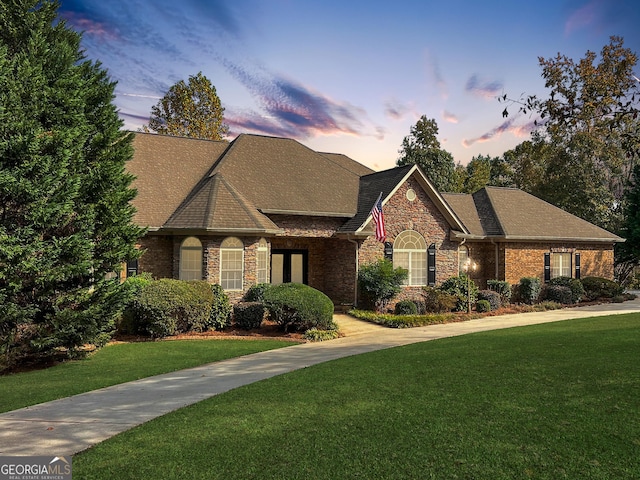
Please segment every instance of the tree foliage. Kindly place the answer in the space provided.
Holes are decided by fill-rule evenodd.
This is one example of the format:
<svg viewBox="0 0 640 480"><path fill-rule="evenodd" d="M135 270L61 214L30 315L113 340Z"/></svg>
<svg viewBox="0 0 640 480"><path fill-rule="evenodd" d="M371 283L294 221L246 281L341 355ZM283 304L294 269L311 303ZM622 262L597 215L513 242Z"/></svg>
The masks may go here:
<svg viewBox="0 0 640 480"><path fill-rule="evenodd" d="M84 343L100 342L113 327L116 304L116 285L104 279L106 274L117 269L122 260L136 257L135 242L143 232L131 223L133 212L130 202L136 192L130 188L132 177L125 173L125 162L132 157L131 135L121 131L122 123L112 102L115 87L99 64L86 60L79 48L80 35L69 29L57 15L58 3L41 0L8 0L0 4L0 354L0 369L23 357L50 354L57 351L73 352Z"/></svg>
<svg viewBox="0 0 640 480"><path fill-rule="evenodd" d="M619 227L622 217L625 187L640 151L638 110L640 101L638 82L632 71L638 60L636 54L624 46L622 37L611 37L609 44L604 46L599 56L588 50L585 57L577 62L561 54L549 59L539 58L545 85L550 91L549 97L543 100L534 95L515 101L503 96L500 101L518 105L521 113L538 115L539 138L529 146L535 147L524 171L531 167L525 189L562 208L605 228L616 231ZM504 116L509 115L508 106L503 111Z"/></svg>
<svg viewBox="0 0 640 480"><path fill-rule="evenodd" d="M144 132L151 130L159 134L214 140L221 140L228 134L229 128L224 122L224 110L215 88L206 76L200 72L194 76L189 76L188 83L181 80L171 87L165 95L152 109L148 126L143 127Z"/></svg>
<svg viewBox="0 0 640 480"><path fill-rule="evenodd" d="M410 134L404 138L399 152L400 156L397 161L398 166L413 164L419 165L437 190L441 192L455 191L455 165L452 155L448 152L442 149L437 137L438 129L436 121L423 115L410 130Z"/></svg>
<svg viewBox="0 0 640 480"><path fill-rule="evenodd" d="M620 233L627 241L616 246L616 276L620 282L624 284L629 280L635 266L640 265L640 165L635 165L628 189L625 194L625 215L623 225Z"/></svg>

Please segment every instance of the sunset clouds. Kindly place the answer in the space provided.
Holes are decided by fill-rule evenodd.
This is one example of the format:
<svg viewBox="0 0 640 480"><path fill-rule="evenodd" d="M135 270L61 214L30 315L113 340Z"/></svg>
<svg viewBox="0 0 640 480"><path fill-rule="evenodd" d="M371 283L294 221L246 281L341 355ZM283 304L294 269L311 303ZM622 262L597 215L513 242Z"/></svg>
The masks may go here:
<svg viewBox="0 0 640 480"><path fill-rule="evenodd" d="M291 0L112 0L108 1L60 0L60 12L67 24L83 33L82 45L89 59L99 60L117 84L115 102L127 129L136 130L146 123L152 106L177 82L201 72L213 82L224 108L232 136L244 132L296 138L312 148L343 153L371 166L393 167L401 141L422 114L437 120L440 139L458 162L467 163L474 154L498 155L527 138L532 128L530 120L515 116L504 120L495 98L505 93L545 95L537 57L553 57L560 51L578 59L588 50L599 51L612 34L625 36L625 45L640 52L640 7L632 0L578 0L571 2L544 0L534 3L508 2L464 2L455 9L449 3L404 0L398 5L374 0L363 2Z"/></svg>

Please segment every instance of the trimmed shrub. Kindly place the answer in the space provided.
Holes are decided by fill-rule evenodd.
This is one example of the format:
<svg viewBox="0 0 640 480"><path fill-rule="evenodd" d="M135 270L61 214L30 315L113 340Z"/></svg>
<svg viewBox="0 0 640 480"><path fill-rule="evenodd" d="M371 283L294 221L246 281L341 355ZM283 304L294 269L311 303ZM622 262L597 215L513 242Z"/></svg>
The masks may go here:
<svg viewBox="0 0 640 480"><path fill-rule="evenodd" d="M560 285L548 285L545 290L545 297L547 300L563 304L564 305L575 303L573 300L573 295L571 290L568 286Z"/></svg>
<svg viewBox="0 0 640 480"><path fill-rule="evenodd" d="M509 282L497 280L487 280L487 289L497 292L500 296L501 304L506 304L510 303L512 294L512 290L511 286Z"/></svg>
<svg viewBox="0 0 640 480"><path fill-rule="evenodd" d="M490 306L490 310L498 310L501 305L501 297L499 293L495 291L491 290L482 290L478 292L478 301L484 300L488 302Z"/></svg>
<svg viewBox="0 0 640 480"><path fill-rule="evenodd" d="M260 283L251 286L244 295L243 300L246 302L263 302L264 296L264 292L273 285L266 283Z"/></svg>
<svg viewBox="0 0 640 480"><path fill-rule="evenodd" d="M599 299L600 298L612 298L621 295L624 291L624 287L614 281L605 278L597 277L586 277L581 280L585 293L585 299L590 301Z"/></svg>
<svg viewBox="0 0 640 480"><path fill-rule="evenodd" d="M136 333L146 334L156 337L164 337L180 332L187 331L194 327L199 328L207 323L211 310L211 297L204 298L201 286L197 286L190 282L168 279L160 279L143 286L138 297L132 301L132 307Z"/></svg>
<svg viewBox="0 0 640 480"><path fill-rule="evenodd" d="M237 327L247 330L258 328L261 326L266 313L265 308L262 302L239 302L233 306L233 321Z"/></svg>
<svg viewBox="0 0 640 480"><path fill-rule="evenodd" d="M532 304L537 302L540 296L541 290L541 280L537 277L525 277L520 280L517 290L518 294L518 299L522 302L528 304Z"/></svg>
<svg viewBox="0 0 640 480"><path fill-rule="evenodd" d="M476 310L478 313L482 313L491 311L491 305L489 301L487 300L478 300L476 304Z"/></svg>
<svg viewBox="0 0 640 480"><path fill-rule="evenodd" d="M395 306L394 313L397 315L415 315L418 313L418 309L416 303L410 300L404 300L399 302Z"/></svg>
<svg viewBox="0 0 640 480"><path fill-rule="evenodd" d="M469 280L466 274L461 274L458 276L449 278L440 286L440 290L456 297L456 302L455 311L466 311L468 306L469 296L471 304L475 304L477 299L478 289L474 282ZM468 295L467 288L469 284L469 293Z"/></svg>
<svg viewBox="0 0 640 480"><path fill-rule="evenodd" d="M211 307L210 315L207 324L208 329L222 330L231 325L231 319L232 307L228 297L221 286L217 284L212 284L210 287L213 297Z"/></svg>
<svg viewBox="0 0 640 480"><path fill-rule="evenodd" d="M312 328L308 330L304 333L304 338L309 341L314 342L324 341L334 339L340 336L339 330L337 324L333 323L328 330L321 330L316 328Z"/></svg>
<svg viewBox="0 0 640 480"><path fill-rule="evenodd" d="M585 295L585 291L582 282L578 279L573 278L564 276L554 278L549 281L549 286L564 286L569 288L571 292L571 303L579 303Z"/></svg>
<svg viewBox="0 0 640 480"><path fill-rule="evenodd" d="M422 297L426 312L433 313L444 313L451 312L456 307L457 299L454 295L449 294L437 288L431 287L423 287Z"/></svg>
<svg viewBox="0 0 640 480"><path fill-rule="evenodd" d="M142 289L153 281L151 275L147 273L129 277L117 287L121 290L123 299L123 309L119 317L116 321L116 329L118 333L125 334L136 334L140 333L137 326L133 306L133 301L139 296Z"/></svg>
<svg viewBox="0 0 640 480"><path fill-rule="evenodd" d="M383 311L387 304L401 291L403 282L408 278L408 271L401 268L394 269L391 261L383 258L373 263L361 267L358 273L358 284L364 300L374 307L377 311Z"/></svg>
<svg viewBox="0 0 640 480"><path fill-rule="evenodd" d="M203 280L194 280L186 282L189 288L184 289L184 294L188 297L183 299L184 304L195 305L200 304L202 309L210 309L214 301L214 296L210 284ZM199 316L192 318L186 313L177 325L179 332L186 332L193 331L200 332L205 331L211 328L210 315L203 316Z"/></svg>
<svg viewBox="0 0 640 480"><path fill-rule="evenodd" d="M269 313L270 318L283 327L288 332L290 328L297 331L304 331L314 328L321 330L329 330L333 322L334 304L325 294L307 285L292 283L286 283L272 286L264 292L264 304Z"/></svg>

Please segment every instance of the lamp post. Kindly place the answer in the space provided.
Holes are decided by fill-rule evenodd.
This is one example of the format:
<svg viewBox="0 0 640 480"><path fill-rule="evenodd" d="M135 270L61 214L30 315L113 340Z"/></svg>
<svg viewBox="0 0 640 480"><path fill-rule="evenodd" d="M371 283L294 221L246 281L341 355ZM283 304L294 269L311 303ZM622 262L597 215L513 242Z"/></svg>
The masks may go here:
<svg viewBox="0 0 640 480"><path fill-rule="evenodd" d="M476 271L478 265L470 259L472 258L467 258L463 267L467 277L467 313L471 313L471 306L470 283L470 271Z"/></svg>

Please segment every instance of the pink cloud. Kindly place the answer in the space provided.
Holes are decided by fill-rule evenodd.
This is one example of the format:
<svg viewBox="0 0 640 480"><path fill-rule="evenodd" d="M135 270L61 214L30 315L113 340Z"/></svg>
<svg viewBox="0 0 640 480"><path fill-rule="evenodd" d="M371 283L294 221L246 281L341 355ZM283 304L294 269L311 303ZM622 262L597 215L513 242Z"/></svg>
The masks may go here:
<svg viewBox="0 0 640 480"><path fill-rule="evenodd" d="M116 31L108 27L105 23L94 21L88 18L84 17L80 14L75 12L64 12L62 16L69 24L79 30L85 35L89 35L97 37L104 40L110 40L117 39L118 35Z"/></svg>
<svg viewBox="0 0 640 480"><path fill-rule="evenodd" d="M482 80L476 75L474 75L469 78L465 87L465 90L475 96L492 99L498 96L503 89L503 84L497 80L491 81Z"/></svg>
<svg viewBox="0 0 640 480"><path fill-rule="evenodd" d="M565 25L565 35L569 35L573 32L580 29L586 28L595 23L599 16L598 10L600 10L601 4L601 0L592 0L592 1L583 6L570 15Z"/></svg>
<svg viewBox="0 0 640 480"><path fill-rule="evenodd" d="M454 114L445 110L442 114L444 120L449 123L457 124L459 121L458 117Z"/></svg>
<svg viewBox="0 0 640 480"><path fill-rule="evenodd" d="M540 126L540 123L536 124L533 120L527 123L520 125L514 125L516 118L512 117L496 127L480 136L469 140L466 139L462 141L462 145L467 148L476 143L481 143L489 141L501 135L506 132L510 133L517 137L522 138L528 137L534 129Z"/></svg>

